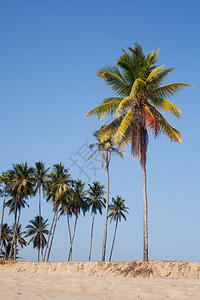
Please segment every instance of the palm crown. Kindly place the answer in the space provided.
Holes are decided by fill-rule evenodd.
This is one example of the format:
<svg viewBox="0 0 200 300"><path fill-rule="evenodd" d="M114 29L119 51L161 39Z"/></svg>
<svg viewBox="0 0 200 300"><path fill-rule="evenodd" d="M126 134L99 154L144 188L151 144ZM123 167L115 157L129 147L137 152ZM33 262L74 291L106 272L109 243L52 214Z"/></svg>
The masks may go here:
<svg viewBox="0 0 200 300"><path fill-rule="evenodd" d="M108 216L112 222L112 220L116 221L118 219L120 222L122 217L125 221L126 219L125 213L128 213L128 207L126 207L124 203L126 201L122 199L121 196L117 196L115 200L115 198L112 198L112 204L109 205L109 210L110 212Z"/></svg>
<svg viewBox="0 0 200 300"><path fill-rule="evenodd" d="M103 198L104 193L105 195L104 186L99 183L101 182L96 182L98 181L92 183L94 184L92 185L89 184L89 188L88 203L88 207L91 208L91 213L97 214L98 210L101 215L102 213L102 207L105 207L105 203L106 201L104 197Z"/></svg>
<svg viewBox="0 0 200 300"><path fill-rule="evenodd" d="M164 112L168 111L179 119L181 110L167 99L174 94L179 91L182 87L191 85L183 83L173 83L162 86L162 82L166 79L167 76L174 68L163 69L164 66L156 67L157 57L159 50L150 53L145 55L140 44L135 44L135 48L128 47L131 53L129 54L123 50L124 54L119 57L116 66L106 66L98 71L97 75L104 80L106 84L110 86L118 96L104 99L101 104L89 112L85 117L96 114L100 119L109 113L114 116L114 120L101 130L100 136L103 141L113 136L113 141L123 147L131 141L133 160L138 153L140 161L142 161L142 149L146 150L148 141L147 129L151 130L156 137L161 131L173 141L178 142L182 141L180 132L168 124L168 123L158 110Z"/></svg>

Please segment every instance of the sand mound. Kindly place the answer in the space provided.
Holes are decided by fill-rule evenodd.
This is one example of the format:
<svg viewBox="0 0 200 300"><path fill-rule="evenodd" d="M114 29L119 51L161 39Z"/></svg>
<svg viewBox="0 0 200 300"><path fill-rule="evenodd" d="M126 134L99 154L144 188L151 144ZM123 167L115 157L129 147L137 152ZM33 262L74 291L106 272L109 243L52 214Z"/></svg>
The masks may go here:
<svg viewBox="0 0 200 300"><path fill-rule="evenodd" d="M20 272L30 272L47 274L51 274L55 273L57 274L76 275L82 275L100 277L109 277L107 276L116 277L139 278L162 278L185 279L200 279L200 263L193 263L173 261L174 262L166 261L153 261L145 262L141 261L121 262L64 262L60 263L56 262L26 262L18 261L16 262L0 262L0 270L6 270Z"/></svg>

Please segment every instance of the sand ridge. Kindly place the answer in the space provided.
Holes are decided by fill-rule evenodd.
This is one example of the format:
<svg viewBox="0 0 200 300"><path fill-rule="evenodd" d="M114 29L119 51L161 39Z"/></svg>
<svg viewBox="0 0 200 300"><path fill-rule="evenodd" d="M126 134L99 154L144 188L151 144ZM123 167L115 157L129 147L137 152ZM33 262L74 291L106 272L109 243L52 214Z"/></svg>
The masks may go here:
<svg viewBox="0 0 200 300"><path fill-rule="evenodd" d="M0 270L10 270L20 272L30 272L47 274L51 274L53 273L70 275L75 274L90 276L101 277L109 276L116 277L139 278L160 278L183 279L200 279L200 263L183 262L175 261L151 261L147 262L141 261L119 262L25 262L21 261L11 262L5 262L1 261L0 264Z"/></svg>

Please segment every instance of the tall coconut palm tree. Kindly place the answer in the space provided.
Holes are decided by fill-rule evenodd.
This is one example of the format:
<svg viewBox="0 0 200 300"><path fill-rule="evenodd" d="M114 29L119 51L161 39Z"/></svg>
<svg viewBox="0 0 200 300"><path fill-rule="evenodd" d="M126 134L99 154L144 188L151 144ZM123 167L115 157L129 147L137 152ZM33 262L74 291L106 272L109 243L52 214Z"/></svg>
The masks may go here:
<svg viewBox="0 0 200 300"><path fill-rule="evenodd" d="M97 142L90 145L91 150L94 146L96 149L93 154L88 158L91 159L97 154L100 153L101 155L102 163L102 167L104 167L106 171L107 183L106 207L105 213L104 232L103 242L102 253L102 261L105 261L106 250L107 234L107 227L108 215L109 195L109 167L111 159L111 154L116 154L122 157L123 159L124 152L114 146L112 142L111 138L106 139L102 142L99 135L101 131L102 130L107 126L103 125L102 125L100 129L100 130L95 131L93 135L96 138Z"/></svg>
<svg viewBox="0 0 200 300"><path fill-rule="evenodd" d="M12 178L12 183L9 189L9 192L12 197L15 201L15 216L14 223L13 240L11 245L10 254L10 258L12 254L12 250L14 247L14 260L16 259L17 241L17 229L19 224L21 212L21 209L23 201L28 199L28 197L33 195L34 189L33 175L34 169L28 167L28 163L26 162L27 163L22 163L14 165L13 163L13 170L10 171ZM17 208L19 207L18 214L18 218L17 215Z"/></svg>
<svg viewBox="0 0 200 300"><path fill-rule="evenodd" d="M47 201L52 201L53 205L54 216L53 219L51 226L44 255L44 261L47 253L47 256L46 261L50 260L49 259L51 249L55 232L57 221L58 214L58 210L62 197L64 197L65 193L70 189L71 181L70 176L69 169L66 169L62 163L57 164L53 165L52 170L47 176L45 191L46 197L47 197ZM47 248L49 247L48 254L47 252ZM50 237L51 235L51 239L50 241Z"/></svg>
<svg viewBox="0 0 200 300"><path fill-rule="evenodd" d="M119 223L123 217L124 220L126 220L125 212L126 213L128 213L128 207L126 207L124 203L126 201L122 199L121 196L117 196L115 200L115 198L112 198L112 204L109 205L109 210L110 212L108 217L112 222L112 220L116 222L115 224L115 228L113 240L110 254L109 261L111 261L113 251L116 235L118 225L118 221Z"/></svg>
<svg viewBox="0 0 200 300"><path fill-rule="evenodd" d="M46 170L45 166L45 162L44 164L41 160L40 162L36 162L35 165L34 179L35 185L35 195L39 194L39 223L42 219L41 218L41 191L44 193L45 184L46 180L47 173L49 169L48 167ZM42 261L43 259L43 251L42 251L44 247L42 247L42 232L40 238L41 246L40 244L41 255ZM41 230L41 225L42 224L39 224L40 226L39 226Z"/></svg>
<svg viewBox="0 0 200 300"><path fill-rule="evenodd" d="M88 210L87 199L88 190L84 190L85 184L86 183L81 181L83 180L76 180L72 182L71 198L69 202L69 211L71 211L71 214L75 215L75 219L73 233L71 240L70 248L69 252L68 261L70 261L72 254L72 249L75 235L78 217L80 214L82 210L84 216L87 210Z"/></svg>
<svg viewBox="0 0 200 300"><path fill-rule="evenodd" d="M91 229L90 247L89 252L89 262L91 258L92 243L93 237L93 231L95 216L98 212L101 214L102 214L102 208L105 207L105 203L106 201L104 197L103 198L104 193L105 195L104 186L99 184L101 183L97 181L92 183L94 184L92 185L89 184L88 199L88 208L91 209L91 214L93 215Z"/></svg>
<svg viewBox="0 0 200 300"><path fill-rule="evenodd" d="M42 246L43 250L47 242L45 235L48 235L49 231L47 230L47 226L50 224L47 224L48 220L49 219L44 220L43 217L42 217L38 215L33 219L29 221L30 224L25 227L28 229L25 237L31 237L31 238L28 243L29 245L32 241L33 245L34 250L36 247L38 250L38 261L40 261L40 249ZM39 240L42 239L41 241Z"/></svg>
<svg viewBox="0 0 200 300"><path fill-rule="evenodd" d="M1 237L2 229L3 225L4 217L5 201L7 192L8 185L10 184L11 180L11 176L10 172L3 172L0 177L0 184L3 184L4 186L4 194L3 198L2 213L1 221L0 234L0 248L1 246L1 240L2 242Z"/></svg>
<svg viewBox="0 0 200 300"><path fill-rule="evenodd" d="M179 119L181 110L167 99L179 91L183 87L192 85L181 83L173 83L162 85L167 76L174 68L163 69L164 66L156 67L158 50L145 55L142 48L139 44L135 44L134 48L129 47L130 54L123 50L124 54L118 58L117 65L104 67L97 72L98 76L103 79L106 84L110 86L117 95L103 100L100 105L89 112L86 116L97 115L99 119L110 113L113 117L113 121L101 130L100 137L102 142L110 137L114 143L120 145L121 149L131 143L132 161L138 155L142 169L143 177L143 235L144 239L143 256L144 261L148 261L148 240L147 217L147 202L146 179L146 156L148 141L148 130L152 131L155 138L162 132L172 141L181 143L181 133L171 126L169 124L160 112L169 112Z"/></svg>

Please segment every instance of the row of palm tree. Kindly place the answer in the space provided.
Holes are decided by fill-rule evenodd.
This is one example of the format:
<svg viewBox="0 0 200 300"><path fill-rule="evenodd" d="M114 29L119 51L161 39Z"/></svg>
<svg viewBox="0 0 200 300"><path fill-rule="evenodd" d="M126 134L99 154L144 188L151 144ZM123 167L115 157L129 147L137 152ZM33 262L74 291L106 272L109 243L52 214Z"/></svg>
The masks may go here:
<svg viewBox="0 0 200 300"><path fill-rule="evenodd" d="M101 214L106 202L104 198L104 187L99 182L95 182L86 189L85 183L80 180L72 180L69 170L65 168L63 164L55 164L49 173L49 168L45 169L45 164L41 162L37 162L34 168L29 168L27 163L23 163L14 165L12 170L3 173L0 177L0 184L4 185L2 217L1 227L0 244L2 249L3 243L2 232L4 224L4 207L9 207L9 213L14 212L14 222L12 234L12 239L9 235L6 251L9 252L8 259L16 259L18 249L17 245L19 241L18 236L18 231L20 224L21 209L27 205L28 196L29 197L38 195L39 203L38 215L35 219L30 221L30 225L27 226L28 231L26 237L32 236L29 242L33 242L33 247L38 249L38 261L41 255L42 261L48 261L50 256L52 246L58 219L60 215L66 215L69 234L70 247L68 257L68 261L72 260L72 251L77 225L78 217L82 212L83 216L90 209L93 216L92 219L89 256L89 261L91 257L94 223L95 217L97 213ZM41 192L45 195L47 202L51 201L53 205L53 211L54 213L51 225L50 230L46 230L48 220L44 220L41 215ZM69 218L75 215L73 234L71 231ZM6 197L10 199L6 203ZM44 236L48 235L47 240Z"/></svg>
<svg viewBox="0 0 200 300"><path fill-rule="evenodd" d="M87 113L86 117L95 115L100 119L110 114L114 119L108 124L103 126L94 133L97 143L91 144L91 148L96 147L95 151L90 158L91 160L96 153L101 153L102 165L106 171L107 184L106 191L104 233L102 252L102 261L105 261L107 237L107 226L109 214L109 196L110 192L109 183L109 167L112 153L115 153L123 157L124 153L122 149L131 144L131 149L133 164L137 155L141 166L143 178L143 260L148 261L147 193L146 157L148 144L148 132L151 131L155 138L161 133L169 137L171 141L181 143L182 139L180 133L168 123L161 113L169 112L177 118L181 115L181 110L167 99L172 96L185 86L191 86L191 85L179 82L162 85L168 75L174 68L164 69L164 65L157 67L157 58L159 49L146 55L139 44L135 44L134 48L129 47L130 54L123 50L123 54L119 58L115 66L107 66L101 69L97 73L98 77L102 78L107 85L110 86L116 95L112 97L104 99L99 105ZM41 191L45 193L47 200L52 202L54 214L46 245L43 253L41 226L39 223L40 231L40 247L42 260L49 260L52 245L56 228L59 213L66 214L68 226L70 243L70 248L68 256L68 261L72 260L72 251L78 218L81 212L85 215L87 210L86 199L89 192L84 188L85 184L80 180L73 181L69 172L62 164L54 165L50 174L42 162L37 164L35 169L29 168L27 164L23 164L13 165L13 170L4 174L1 179L4 184L4 204L7 193L11 198L9 204L14 214L14 231L9 256L11 257L14 248L14 259L16 258L17 244L17 230L20 218L21 210L27 203L28 196L39 194L39 221L41 224ZM91 236L89 261L91 257L93 230L95 215L95 210L94 208L91 230ZM75 215L73 234L70 227L69 216ZM116 222L115 233L117 229L118 223L125 215L120 217L112 217ZM2 233L3 217L2 213L1 231ZM128 209L124 206L124 214ZM115 241L115 235L114 233L113 246ZM109 258L112 258L112 250ZM8 184L11 180L12 184ZM99 208L95 208L100 212Z"/></svg>

